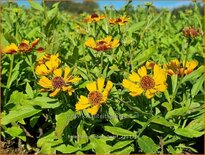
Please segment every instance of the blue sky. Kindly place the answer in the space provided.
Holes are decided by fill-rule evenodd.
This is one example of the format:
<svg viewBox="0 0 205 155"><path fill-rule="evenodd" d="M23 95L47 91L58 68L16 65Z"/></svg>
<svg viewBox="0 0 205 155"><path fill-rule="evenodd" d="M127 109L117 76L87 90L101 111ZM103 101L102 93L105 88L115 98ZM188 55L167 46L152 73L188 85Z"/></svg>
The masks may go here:
<svg viewBox="0 0 205 155"><path fill-rule="evenodd" d="M166 7L171 9L182 5L187 5L191 3L191 0L190 1L188 0L180 0L182 1L176 0L158 0L160 1L154 0L149 0L151 1L145 0L133 0L132 4L135 6L139 5L140 4L144 4L146 2L152 2L153 4L154 5L158 7ZM113 5L116 9L120 9L122 7L126 4L126 0L98 0L97 3L98 3L100 8L103 9L104 6L109 6ZM28 4L27 0L17 0L18 4L20 5L24 5L28 7L29 6L29 2ZM37 1L41 2L41 0L35 0ZM78 2L82 0L77 0Z"/></svg>

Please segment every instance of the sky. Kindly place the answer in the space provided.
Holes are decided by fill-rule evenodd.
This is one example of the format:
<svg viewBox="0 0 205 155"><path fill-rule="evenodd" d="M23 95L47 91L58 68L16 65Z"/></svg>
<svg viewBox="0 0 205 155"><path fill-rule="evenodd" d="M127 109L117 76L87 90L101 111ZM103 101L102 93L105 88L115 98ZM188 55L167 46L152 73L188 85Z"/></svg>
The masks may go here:
<svg viewBox="0 0 205 155"><path fill-rule="evenodd" d="M191 0L157 0L159 1L155 0L149 0L151 1L145 0L133 0L132 4L135 6L139 5L140 4L144 4L146 2L152 2L154 6L162 8L163 7L170 8L170 9L184 5L187 5L191 3ZM126 4L126 0L98 0L97 2L100 8L103 9L105 5L106 6L111 6L111 5L115 7L116 9L120 9L122 7ZM19 5L26 5L24 6L29 7L29 2L28 4L27 0L16 0ZM41 2L41 0L35 0L37 1ZM78 0L78 2L80 1L82 0Z"/></svg>

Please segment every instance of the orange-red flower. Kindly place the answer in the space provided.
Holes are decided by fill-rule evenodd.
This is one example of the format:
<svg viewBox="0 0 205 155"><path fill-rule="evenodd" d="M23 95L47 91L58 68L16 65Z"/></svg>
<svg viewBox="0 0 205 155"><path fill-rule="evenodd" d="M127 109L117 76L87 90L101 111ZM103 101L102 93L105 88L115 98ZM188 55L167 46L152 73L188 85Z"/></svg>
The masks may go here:
<svg viewBox="0 0 205 155"><path fill-rule="evenodd" d="M130 19L125 16L121 16L121 17L114 19L111 18L109 21L109 23L115 25L113 24L117 24L121 26L123 25L129 21L129 20Z"/></svg>
<svg viewBox="0 0 205 155"><path fill-rule="evenodd" d="M90 23L97 22L105 18L107 16L103 15L99 15L95 13L91 15L88 15L84 20L84 22Z"/></svg>
<svg viewBox="0 0 205 155"><path fill-rule="evenodd" d="M167 72L170 76L175 74L181 76L183 75L181 74L185 74L185 75L189 74L195 69L198 64L199 63L195 60L191 60L186 62L186 65L184 69L183 67L185 62L181 63L180 63L178 59L173 59L175 60L171 60L169 63L168 62L165 66Z"/></svg>

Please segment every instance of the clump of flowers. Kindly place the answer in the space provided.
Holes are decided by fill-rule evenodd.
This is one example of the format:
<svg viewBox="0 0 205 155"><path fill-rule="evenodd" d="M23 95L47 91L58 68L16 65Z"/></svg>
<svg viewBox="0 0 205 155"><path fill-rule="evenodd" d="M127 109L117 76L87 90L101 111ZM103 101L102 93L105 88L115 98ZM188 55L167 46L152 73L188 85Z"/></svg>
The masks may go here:
<svg viewBox="0 0 205 155"><path fill-rule="evenodd" d="M50 54L46 54L44 55L38 59L38 60L35 66L35 73L38 75L47 75L53 73L54 70L58 68L61 62L59 58L59 54L54 55Z"/></svg>
<svg viewBox="0 0 205 155"><path fill-rule="evenodd" d="M40 91L44 91L53 92L48 96L52 97L56 96L60 91L64 91L68 93L71 96L74 91L74 87L73 89L72 84L77 82L82 79L78 77L74 77L71 75L71 71L70 67L65 67L64 71L60 68L53 71L53 75L49 76L50 77L42 76L40 79L38 83L43 89Z"/></svg>
<svg viewBox="0 0 205 155"><path fill-rule="evenodd" d="M103 103L106 103L109 93L113 86L113 83L110 81L108 81L104 89L105 78L98 78L96 83L96 81L90 83L86 86L89 91L88 96L86 97L82 95L81 95L79 100L77 104L75 106L77 111L79 111L85 109L86 109L86 111L92 115L98 114L97 113L100 107Z"/></svg>
<svg viewBox="0 0 205 155"><path fill-rule="evenodd" d="M170 76L175 74L181 76L183 75L181 74L185 74L185 75L189 74L197 67L198 63L198 61L194 60L187 61L186 64L185 68L183 67L185 62L181 63L180 63L178 59L173 59L175 60L172 60L168 63L165 65L167 73L169 74L167 75L171 75Z"/></svg>
<svg viewBox="0 0 205 155"><path fill-rule="evenodd" d="M102 51L109 50L115 48L119 46L119 40L117 39L113 39L113 41L111 36L109 36L105 38L100 40L95 41L94 38L90 38L85 42L85 46L86 46L93 49L97 51Z"/></svg>
<svg viewBox="0 0 205 155"><path fill-rule="evenodd" d="M148 74L146 66L141 67L136 74L136 71L129 75L129 79L124 79L122 83L123 86L130 91L130 95L133 96L138 96L144 92L146 97L149 99L153 97L157 92L163 92L167 89L166 78L167 80L166 72L156 64L155 64L153 69L153 73Z"/></svg>
<svg viewBox="0 0 205 155"><path fill-rule="evenodd" d="M84 20L84 22L91 23L98 22L106 17L103 13L103 15L99 15L95 13L91 15L88 15Z"/></svg>
<svg viewBox="0 0 205 155"><path fill-rule="evenodd" d="M121 17L114 19L110 18L112 19L109 19L109 23L113 25L117 24L121 26L126 24L129 20L130 19L125 16L121 16Z"/></svg>
<svg viewBox="0 0 205 155"><path fill-rule="evenodd" d="M201 31L200 33L199 29L196 29L192 27L186 27L188 28L184 28L182 31L183 35L186 37L188 37L193 38L201 35Z"/></svg>
<svg viewBox="0 0 205 155"><path fill-rule="evenodd" d="M30 44L28 40L22 40L22 42L18 45L17 45L14 43L12 43L4 48L3 51L3 53L8 54L22 53L29 52L33 49L34 49L34 47L38 44L39 40L39 38L36 39L32 42Z"/></svg>

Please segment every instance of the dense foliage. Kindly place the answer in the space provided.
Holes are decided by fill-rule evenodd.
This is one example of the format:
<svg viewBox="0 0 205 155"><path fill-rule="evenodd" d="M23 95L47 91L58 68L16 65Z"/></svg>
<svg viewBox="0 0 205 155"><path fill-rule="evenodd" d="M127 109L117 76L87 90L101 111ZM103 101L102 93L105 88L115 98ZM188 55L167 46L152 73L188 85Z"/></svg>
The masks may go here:
<svg viewBox="0 0 205 155"><path fill-rule="evenodd" d="M55 3L49 10L44 2L43 6L30 0L31 9L27 9L13 5L2 5L2 30L1 41L3 46L1 64L1 127L2 141L12 140L19 143L26 153L32 152L39 153L90 153L107 154L111 153L118 154L141 153L203 153L196 144L204 134L204 65L203 40L204 18L200 13L197 3L193 3L194 7L191 12L180 12L180 16L177 17L167 10L156 10L148 3L144 6L139 6L133 11L129 3L120 11L106 7L104 11L88 14L84 13L79 15L73 14L59 10L59 3Z"/></svg>

